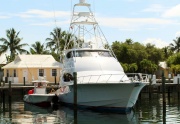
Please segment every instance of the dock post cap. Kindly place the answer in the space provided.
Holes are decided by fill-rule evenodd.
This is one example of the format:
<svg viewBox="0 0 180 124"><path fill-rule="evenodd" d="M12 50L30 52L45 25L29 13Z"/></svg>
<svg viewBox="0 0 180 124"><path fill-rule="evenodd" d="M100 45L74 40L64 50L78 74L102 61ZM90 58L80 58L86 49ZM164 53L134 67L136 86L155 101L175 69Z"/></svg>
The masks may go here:
<svg viewBox="0 0 180 124"><path fill-rule="evenodd" d="M168 74L168 78L171 78L171 74Z"/></svg>

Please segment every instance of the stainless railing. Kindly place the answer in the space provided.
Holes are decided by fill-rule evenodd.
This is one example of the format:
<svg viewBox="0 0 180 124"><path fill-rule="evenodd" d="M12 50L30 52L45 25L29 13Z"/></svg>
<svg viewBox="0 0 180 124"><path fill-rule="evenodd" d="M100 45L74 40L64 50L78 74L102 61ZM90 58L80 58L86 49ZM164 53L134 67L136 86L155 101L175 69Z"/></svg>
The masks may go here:
<svg viewBox="0 0 180 124"><path fill-rule="evenodd" d="M129 73L125 74L106 74L94 75L78 76L77 79L78 83L127 83L140 82L144 82L148 83L149 81L148 75L147 74L135 73Z"/></svg>

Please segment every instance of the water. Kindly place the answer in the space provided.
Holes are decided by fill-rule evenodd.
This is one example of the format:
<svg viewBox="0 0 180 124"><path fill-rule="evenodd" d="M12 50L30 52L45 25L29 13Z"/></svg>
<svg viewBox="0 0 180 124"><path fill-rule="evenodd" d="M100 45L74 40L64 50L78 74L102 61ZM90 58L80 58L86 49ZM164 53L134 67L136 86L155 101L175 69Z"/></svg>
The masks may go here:
<svg viewBox="0 0 180 124"><path fill-rule="evenodd" d="M141 100L138 100L138 101L134 109L134 110L130 112L132 113L126 114L104 113L91 111L89 110L78 110L77 113L77 119L74 115L74 111L70 108L61 106L53 106L49 108L44 109L39 107L27 104L25 104L22 100L22 96L17 96L12 98L11 103L12 104L9 104L8 99L8 97L6 97L6 103L4 107L3 106L1 97L0 99L0 124L6 124L10 123L15 124L34 124L38 123L43 124L71 124L75 123L82 124L133 124L162 124L163 122L163 112L162 95L154 94L153 93L152 99L148 99L148 94L142 94ZM171 97L166 99L166 112L165 117L164 115L167 124L175 124L180 123L180 102L177 98L176 93L175 95L171 94Z"/></svg>

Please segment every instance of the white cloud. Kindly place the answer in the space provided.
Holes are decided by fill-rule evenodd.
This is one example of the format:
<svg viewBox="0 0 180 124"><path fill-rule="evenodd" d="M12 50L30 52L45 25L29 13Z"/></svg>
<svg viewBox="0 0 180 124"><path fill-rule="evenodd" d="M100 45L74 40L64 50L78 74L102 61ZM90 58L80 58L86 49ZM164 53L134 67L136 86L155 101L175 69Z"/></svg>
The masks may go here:
<svg viewBox="0 0 180 124"><path fill-rule="evenodd" d="M148 38L144 41L142 42L145 44L149 43L154 45L159 48L162 48L169 45L167 42L160 40L162 39L154 38Z"/></svg>
<svg viewBox="0 0 180 124"><path fill-rule="evenodd" d="M5 19L10 17L8 16L6 16L0 15L0 19Z"/></svg>
<svg viewBox="0 0 180 124"><path fill-rule="evenodd" d="M155 26L160 25L164 25L177 24L179 23L175 21L175 20L154 18L98 18L98 22L102 25L106 26L111 27L122 29L128 29L128 30L132 29L136 29L143 26L148 26L148 27L150 26L157 25Z"/></svg>
<svg viewBox="0 0 180 124"><path fill-rule="evenodd" d="M180 37L180 31L178 31L177 33L176 31L175 37Z"/></svg>
<svg viewBox="0 0 180 124"><path fill-rule="evenodd" d="M69 17L70 16L70 12L64 11L49 11L41 10L34 9L30 10L26 11L28 12L24 12L17 15L23 18L28 18L35 17L42 18L46 18L61 17L67 17L68 16Z"/></svg>
<svg viewBox="0 0 180 124"><path fill-rule="evenodd" d="M161 5L159 4L153 4L151 5L147 8L142 11L146 12L163 12L165 8Z"/></svg>
<svg viewBox="0 0 180 124"><path fill-rule="evenodd" d="M162 17L168 17L166 18L171 17L180 17L180 4L179 4L175 6L170 9L169 8L166 12L165 10L165 13L162 14Z"/></svg>
<svg viewBox="0 0 180 124"><path fill-rule="evenodd" d="M34 9L32 9L25 12L15 13L6 13L0 14L0 18L10 18L14 17L29 18L57 18L55 17L59 18L57 17L65 18L70 17L70 12L66 11L49 11Z"/></svg>
<svg viewBox="0 0 180 124"><path fill-rule="evenodd" d="M42 26L50 26L55 25L53 26L58 25L59 28L59 26L63 26L67 25L70 26L68 25L70 21L61 21L59 22L54 23L56 22L46 22L42 23L44 22L40 23L33 23L29 25Z"/></svg>

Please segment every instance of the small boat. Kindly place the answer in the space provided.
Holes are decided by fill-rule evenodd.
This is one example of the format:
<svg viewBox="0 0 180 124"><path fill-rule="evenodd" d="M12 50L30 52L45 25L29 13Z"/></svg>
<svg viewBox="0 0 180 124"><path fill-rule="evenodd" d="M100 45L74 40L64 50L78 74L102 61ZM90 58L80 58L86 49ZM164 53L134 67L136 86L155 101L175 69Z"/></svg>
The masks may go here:
<svg viewBox="0 0 180 124"><path fill-rule="evenodd" d="M133 106L135 105L139 94L141 90L145 85L149 83L148 75L139 73L127 75L115 55L107 41L98 24L90 8L91 5L84 0L80 0L79 3L75 4L73 10L69 31L72 36L77 36L71 39L65 44L65 48L62 55L63 61L63 67L61 71L61 77L60 88L57 92L59 91L58 96L60 102L71 106L74 104L74 92L76 89L74 89L74 72L77 72L77 106L84 108L100 110L105 111L109 111L121 113L127 113L131 111Z"/></svg>
<svg viewBox="0 0 180 124"><path fill-rule="evenodd" d="M32 81L32 82L34 85L34 89L30 90L29 90L27 95L24 95L24 99L23 97L24 102L35 105L42 107L47 107L51 106L51 103L55 103L55 101L57 102L56 97L57 97L55 93L56 92L49 93L48 95L47 91L46 86L47 88L47 83L50 82L44 79L46 78L42 77L38 77L40 78L37 80Z"/></svg>

